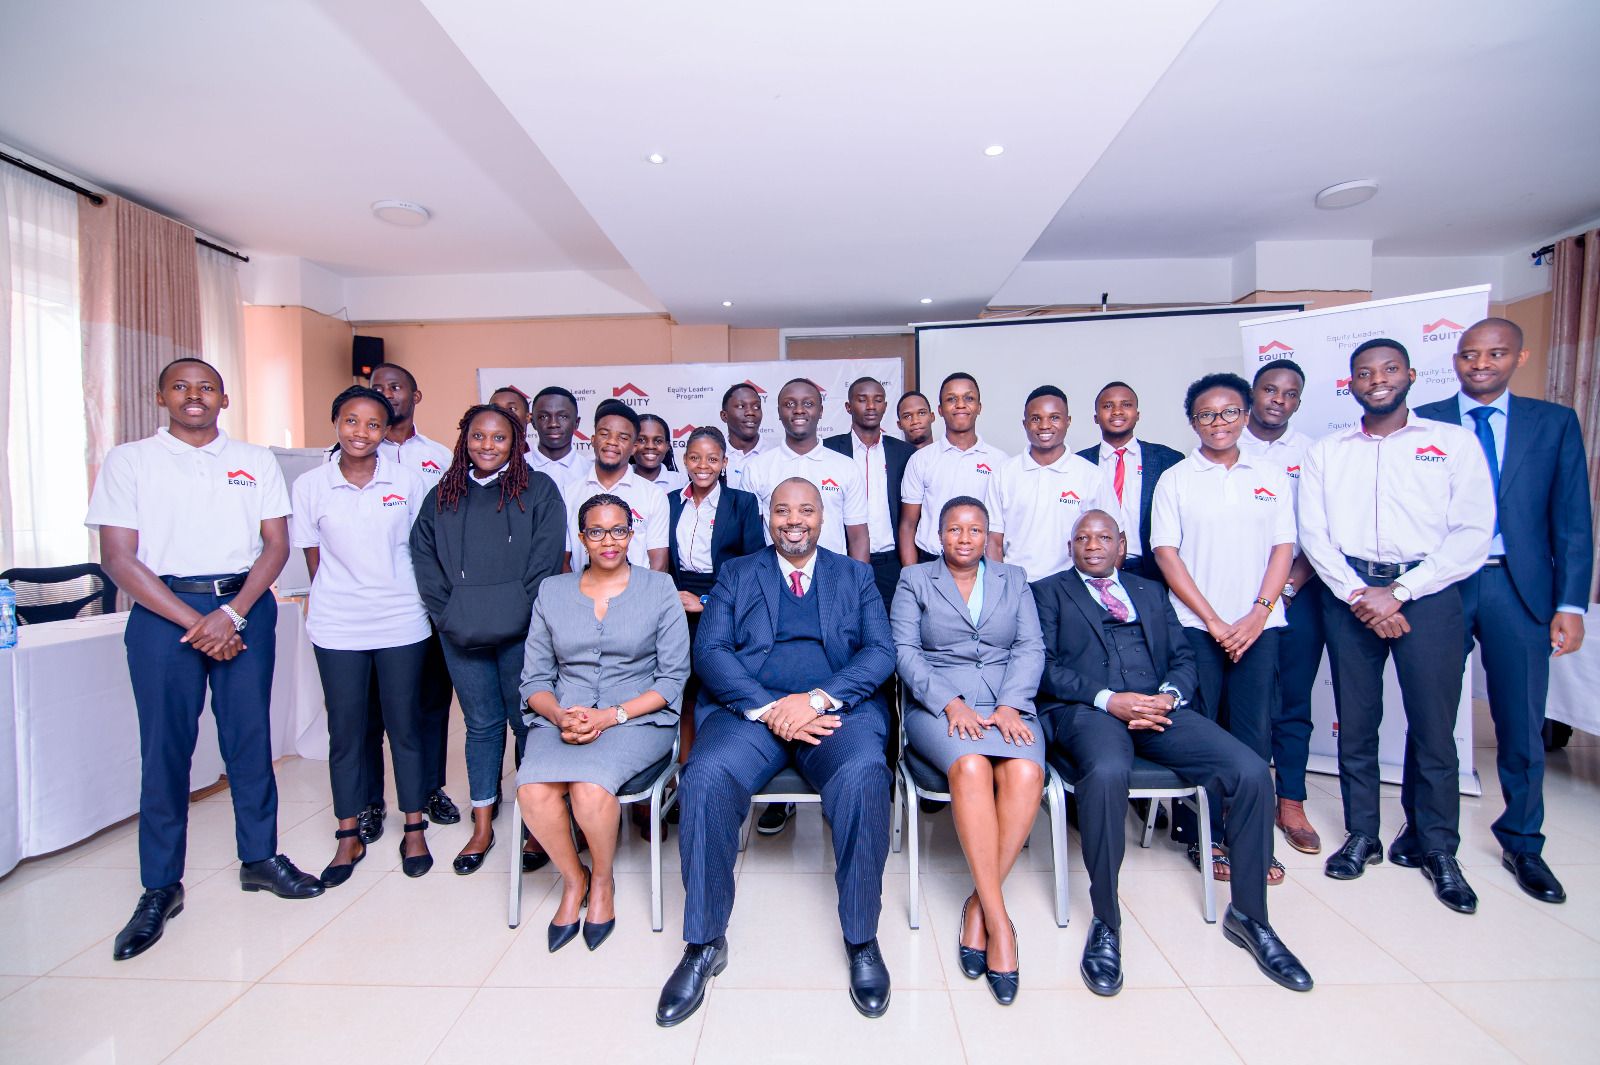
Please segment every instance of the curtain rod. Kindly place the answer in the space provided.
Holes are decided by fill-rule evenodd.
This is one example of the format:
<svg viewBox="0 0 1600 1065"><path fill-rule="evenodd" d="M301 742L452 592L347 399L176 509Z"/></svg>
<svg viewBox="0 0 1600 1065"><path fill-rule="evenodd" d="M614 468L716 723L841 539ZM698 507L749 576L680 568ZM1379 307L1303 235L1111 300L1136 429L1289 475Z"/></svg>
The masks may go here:
<svg viewBox="0 0 1600 1065"><path fill-rule="evenodd" d="M0 160L10 164L78 194L90 200L96 207L105 204L104 196L19 158L0 151ZM251 260L247 256L197 236L195 243L247 263Z"/></svg>

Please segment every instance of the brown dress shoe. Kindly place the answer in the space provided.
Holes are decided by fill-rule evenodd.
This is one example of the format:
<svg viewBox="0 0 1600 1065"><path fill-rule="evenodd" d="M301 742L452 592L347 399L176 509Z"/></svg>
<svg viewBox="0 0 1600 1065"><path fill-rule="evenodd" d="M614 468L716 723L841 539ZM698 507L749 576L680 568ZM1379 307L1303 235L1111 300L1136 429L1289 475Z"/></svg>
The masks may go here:
<svg viewBox="0 0 1600 1065"><path fill-rule="evenodd" d="M1299 851L1310 854L1319 853L1321 848L1320 837L1305 815L1302 802L1280 798L1277 803L1276 824L1284 833L1285 838L1292 847Z"/></svg>

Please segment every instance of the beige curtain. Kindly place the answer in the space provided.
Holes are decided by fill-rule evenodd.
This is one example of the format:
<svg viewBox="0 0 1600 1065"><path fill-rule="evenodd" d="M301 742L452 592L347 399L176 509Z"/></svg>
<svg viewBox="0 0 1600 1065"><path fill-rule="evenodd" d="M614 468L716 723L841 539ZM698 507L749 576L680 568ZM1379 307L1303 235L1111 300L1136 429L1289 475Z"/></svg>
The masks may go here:
<svg viewBox="0 0 1600 1065"><path fill-rule="evenodd" d="M1552 280L1552 314L1547 399L1574 408L1582 426L1588 460L1592 502L1596 528L1600 528L1600 458L1600 228L1556 242ZM1596 589L1591 587L1591 601L1596 599ZM1595 567L1600 580L1600 566Z"/></svg>
<svg viewBox="0 0 1600 1065"><path fill-rule="evenodd" d="M240 440L246 439L248 425L244 373L242 304L238 278L238 260L195 243L194 250L197 265L201 342L205 360L211 363L223 377L229 405L219 416L218 426L229 435Z"/></svg>

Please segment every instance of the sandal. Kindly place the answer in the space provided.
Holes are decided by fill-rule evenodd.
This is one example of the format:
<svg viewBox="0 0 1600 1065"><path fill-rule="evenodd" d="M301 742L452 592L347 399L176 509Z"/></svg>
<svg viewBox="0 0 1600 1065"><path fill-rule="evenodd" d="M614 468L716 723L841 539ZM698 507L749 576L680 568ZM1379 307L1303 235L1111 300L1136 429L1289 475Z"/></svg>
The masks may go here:
<svg viewBox="0 0 1600 1065"><path fill-rule="evenodd" d="M1231 866L1228 858L1219 845L1212 844L1213 880L1220 882L1231 882ZM1200 845L1196 843L1190 843L1187 848L1188 858L1198 871L1200 868Z"/></svg>
<svg viewBox="0 0 1600 1065"><path fill-rule="evenodd" d="M1280 861L1274 857L1269 862L1267 881L1268 886L1276 886L1284 882L1286 878L1286 869Z"/></svg>

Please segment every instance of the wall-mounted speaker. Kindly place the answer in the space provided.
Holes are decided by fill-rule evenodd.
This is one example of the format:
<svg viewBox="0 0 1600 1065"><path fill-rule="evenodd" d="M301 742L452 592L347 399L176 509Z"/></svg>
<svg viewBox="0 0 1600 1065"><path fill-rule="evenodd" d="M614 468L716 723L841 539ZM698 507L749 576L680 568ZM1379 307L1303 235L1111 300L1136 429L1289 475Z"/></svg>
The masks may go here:
<svg viewBox="0 0 1600 1065"><path fill-rule="evenodd" d="M373 369L384 361L384 338L355 335L353 339L352 362L352 374L357 377L369 378Z"/></svg>

